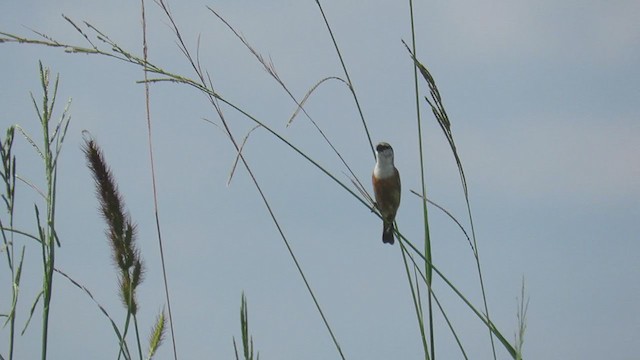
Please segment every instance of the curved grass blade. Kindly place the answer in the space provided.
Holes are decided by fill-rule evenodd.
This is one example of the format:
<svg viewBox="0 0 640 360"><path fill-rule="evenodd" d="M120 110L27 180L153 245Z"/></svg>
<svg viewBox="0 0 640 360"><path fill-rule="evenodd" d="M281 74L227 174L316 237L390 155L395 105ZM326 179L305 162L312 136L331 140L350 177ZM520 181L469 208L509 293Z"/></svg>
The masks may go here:
<svg viewBox="0 0 640 360"><path fill-rule="evenodd" d="M117 326L114 321L103 306L97 301L91 292L87 288L76 281L68 275L62 271L56 268L54 271L61 275L86 294L99 309L102 313L109 321L118 339L118 342L127 359L132 359L128 349L127 345L122 336Z"/></svg>

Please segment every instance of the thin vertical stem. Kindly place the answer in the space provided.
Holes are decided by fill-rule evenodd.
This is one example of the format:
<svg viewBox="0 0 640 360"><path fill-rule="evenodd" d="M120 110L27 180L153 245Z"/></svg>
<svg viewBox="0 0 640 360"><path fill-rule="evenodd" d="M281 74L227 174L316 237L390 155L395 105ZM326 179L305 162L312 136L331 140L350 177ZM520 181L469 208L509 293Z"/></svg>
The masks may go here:
<svg viewBox="0 0 640 360"><path fill-rule="evenodd" d="M155 165L153 151L152 132L150 110L150 97L148 77L148 50L146 38L146 26L145 5L144 0L141 0L141 9L143 36L144 81L145 93L145 99L148 142L148 146L151 171L152 189L154 205L154 214L161 262L165 294L165 298L167 303L167 307L174 359L178 360L174 328L168 282L165 261L161 230L159 216L156 179L155 174Z"/></svg>
<svg viewBox="0 0 640 360"><path fill-rule="evenodd" d="M51 98L49 96L49 70L44 68L40 62L40 74L43 91L42 109L39 115L43 137L43 147L41 153L44 163L45 176L47 187L46 200L45 198L47 208L46 225L42 227L38 218L38 223L41 241L43 261L43 313L41 359L45 360L47 356L48 332L48 326L53 283L53 276L55 261L55 248L57 240L57 236L55 230L55 206L56 168L54 156L51 147L53 143L50 137L50 130L49 126L56 97L59 77L56 77Z"/></svg>
<svg viewBox="0 0 640 360"><path fill-rule="evenodd" d="M422 135L420 104L418 73L418 68L414 61L414 83L415 95L416 113L418 132L419 158L420 164L421 188L423 196L422 202L423 208L424 237L425 239L424 244L425 264L425 269L427 284L430 289L432 285L432 273L431 262L432 258L427 204L426 199L426 188L424 164L424 157ZM429 290L428 299L429 329L430 334L431 358L435 360L435 349L434 326L432 306L432 294ZM412 51L416 55L416 43L414 18L413 1L409 0L412 43Z"/></svg>
<svg viewBox="0 0 640 360"><path fill-rule="evenodd" d="M140 337L138 324L137 317L134 313L133 317L135 330L139 357L141 360L143 359L142 352L141 342Z"/></svg>
<svg viewBox="0 0 640 360"><path fill-rule="evenodd" d="M0 152L2 163L2 169L0 173L5 184L6 195L3 196L9 218L9 228L13 229L14 218L15 190L15 181L16 167L15 157L12 156L12 148L15 128L12 126L8 128L4 142L0 141ZM9 314L9 344L8 359L13 360L15 336L15 318L19 287L19 279L21 270L22 260L16 270L14 246L14 233L11 231L8 238L0 218L1 235L3 239L3 243L6 250L7 262L11 275L12 283L12 297L11 308Z"/></svg>

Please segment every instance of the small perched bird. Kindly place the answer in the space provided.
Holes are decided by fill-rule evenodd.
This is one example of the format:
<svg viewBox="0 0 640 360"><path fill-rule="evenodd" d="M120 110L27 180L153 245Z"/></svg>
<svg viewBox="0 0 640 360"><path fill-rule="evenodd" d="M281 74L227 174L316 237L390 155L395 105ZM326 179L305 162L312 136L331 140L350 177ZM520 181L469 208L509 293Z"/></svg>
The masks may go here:
<svg viewBox="0 0 640 360"><path fill-rule="evenodd" d="M394 220L400 204L401 190L401 185L399 173L394 164L394 153L392 148L388 143L382 142L376 145L377 161L373 171L372 180L377 209L378 209L383 219L383 243L394 244Z"/></svg>

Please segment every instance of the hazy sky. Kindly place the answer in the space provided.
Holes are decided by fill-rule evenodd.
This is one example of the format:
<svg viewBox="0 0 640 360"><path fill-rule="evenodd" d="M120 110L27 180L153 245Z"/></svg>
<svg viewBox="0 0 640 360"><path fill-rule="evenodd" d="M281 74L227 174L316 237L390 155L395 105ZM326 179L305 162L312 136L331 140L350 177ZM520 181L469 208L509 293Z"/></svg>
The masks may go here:
<svg viewBox="0 0 640 360"><path fill-rule="evenodd" d="M511 341L516 330L517 301L523 277L530 300L524 349L526 359L635 359L640 331L640 224L640 1L505 1L475 3L418 1L415 5L418 57L431 71L440 88L467 177L490 310L495 323ZM339 356L300 277L245 168L239 166L229 187L226 183L236 155L224 132L202 119L220 122L205 96L185 86L165 83L150 88L160 216L180 359L233 359L232 337L240 337L239 312L241 292L246 293L254 345L264 359L335 359ZM119 325L125 314L117 295L117 283L91 179L81 151L83 129L90 131L102 147L139 232L139 245L148 268L139 292L141 332L145 339L155 317L165 304L154 219L143 86L141 68L102 57L68 54L59 49L0 43L0 131L17 122L35 137L40 128L28 93L39 99L38 59L61 76L56 115L70 97L72 121L59 166L58 234L62 243L55 265L91 290ZM381 244L381 221L338 185L265 130L253 131L244 152L321 304L347 359L423 359L420 337L399 247ZM171 2L171 8L189 49L195 53L199 41L200 60L221 95L274 129L349 186L345 168L304 116L285 126L296 105L241 43L205 6L215 7L274 67L298 100L323 77L345 77L315 1L259 1ZM420 248L423 236L421 201L409 191L421 189L412 63L400 40L411 40L408 2L362 1L322 1L343 55L374 142L388 141L394 148L404 190L397 221L403 233ZM91 23L133 54L141 54L140 2L126 1L28 1L0 4L0 31L35 37L30 28L63 42L86 46L86 42L60 15ZM55 278L49 358L114 359L118 342L108 322L86 295L59 276ZM374 161L351 94L343 83L329 80L317 89L305 106L368 189ZM426 103L422 103L427 194L468 225L464 200L453 157ZM435 208L429 210L434 262L479 309L481 300L473 256L465 239L453 222ZM488 331L439 278L434 286L471 359L491 359ZM155 4L147 2L149 60L170 72L196 76L177 47L167 20ZM40 247L20 237L18 246L27 245L17 324L23 325L41 282ZM15 146L20 174L43 186L40 158L21 137ZM33 202L40 201L26 185L18 188L17 226L34 232ZM39 354L40 310L18 343L16 358L33 359ZM439 313L436 318L437 358L463 358ZM229 107L222 108L236 138L241 140L255 124ZM7 271L0 271L0 307L5 313L11 299ZM172 358L168 340L157 355L159 359ZM0 354L6 355L8 328L3 328ZM498 344L500 360L509 358Z"/></svg>

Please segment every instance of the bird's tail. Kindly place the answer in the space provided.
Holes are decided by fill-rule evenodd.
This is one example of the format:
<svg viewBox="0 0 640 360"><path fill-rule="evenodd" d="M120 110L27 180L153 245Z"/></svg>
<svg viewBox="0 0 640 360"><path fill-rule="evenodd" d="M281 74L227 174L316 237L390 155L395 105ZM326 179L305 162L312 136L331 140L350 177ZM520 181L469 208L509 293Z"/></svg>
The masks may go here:
<svg viewBox="0 0 640 360"><path fill-rule="evenodd" d="M391 245L395 244L394 243L394 232L393 234L394 227L393 222L384 222L383 227L383 235L382 237L383 243L387 243Z"/></svg>

